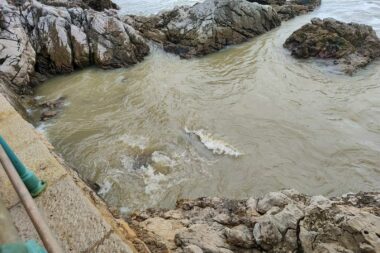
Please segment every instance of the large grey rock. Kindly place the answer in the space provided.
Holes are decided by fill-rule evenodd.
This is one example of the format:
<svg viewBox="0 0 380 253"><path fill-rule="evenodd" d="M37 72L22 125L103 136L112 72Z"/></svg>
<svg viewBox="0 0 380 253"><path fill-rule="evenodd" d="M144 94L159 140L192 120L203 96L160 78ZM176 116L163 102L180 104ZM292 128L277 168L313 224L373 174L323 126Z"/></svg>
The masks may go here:
<svg viewBox="0 0 380 253"><path fill-rule="evenodd" d="M116 14L111 11L98 12L91 9L56 7L48 6L32 0L25 3L22 7L22 14L24 18L24 24L28 31L32 42L37 54L37 59L36 70L41 73L46 74L66 73L72 71L77 68L82 68L88 65L93 64L104 68L119 67L126 67L141 61L145 55L149 52L149 48L142 38L136 32L133 28L119 20Z"/></svg>
<svg viewBox="0 0 380 253"><path fill-rule="evenodd" d="M258 200L257 207L256 207L258 212L262 214L263 214L270 210L271 208L276 207L281 207L281 208L285 206L292 201L288 196L281 192L272 192L267 194L262 198Z"/></svg>
<svg viewBox="0 0 380 253"><path fill-rule="evenodd" d="M311 203L306 209L305 217L300 224L300 239L304 252L366 252L371 253L380 252L380 219L379 215L380 207L379 193L368 193L366 194L350 194L350 201L344 198L339 199L332 201L319 197L311 201ZM363 203L361 199L365 199Z"/></svg>
<svg viewBox="0 0 380 253"><path fill-rule="evenodd" d="M359 68L367 65L376 58L380 56L380 41L372 27L366 25L354 23L344 23L331 18L321 19L315 18L310 23L303 26L292 34L284 43L284 47L291 50L293 56L300 58L318 57L324 59L335 59L335 63L340 65L341 69L346 73L351 74Z"/></svg>
<svg viewBox="0 0 380 253"><path fill-rule="evenodd" d="M189 58L193 56L200 56L217 51L229 45L241 43L260 34L264 33L280 25L281 22L277 14L270 5L261 5L257 3L251 3L245 0L207 0L190 7L179 7L152 17L146 17L130 16L125 18L126 22L132 25L146 37L152 40L162 44L165 50L179 55L184 58Z"/></svg>
<svg viewBox="0 0 380 253"><path fill-rule="evenodd" d="M248 227L244 225L239 225L229 229L231 228L226 228L225 233L227 242L235 246L236 246L249 249L253 247L255 243L253 239L253 235Z"/></svg>
<svg viewBox="0 0 380 253"><path fill-rule="evenodd" d="M230 253L234 252L229 249L229 244L225 240L223 232L224 230L222 226L216 226L217 228L209 226L206 224L194 224L187 229L189 230L178 232L180 233L176 234L175 241L177 245L183 247L187 247L190 245L195 245L200 248L205 252L216 253Z"/></svg>
<svg viewBox="0 0 380 253"><path fill-rule="evenodd" d="M18 100L15 94L30 94L33 86L45 80L47 76L62 73L67 73L93 64L103 68L127 67L139 62L149 53L149 48L142 37L130 26L122 22L118 17L116 12L109 10L99 12L92 9L84 9L79 6L85 2L81 0L73 1L44 1L49 3L56 2L61 4L49 5L33 0L22 0L13 2L17 7L3 0L0 5L0 92L4 93L14 102Z"/></svg>

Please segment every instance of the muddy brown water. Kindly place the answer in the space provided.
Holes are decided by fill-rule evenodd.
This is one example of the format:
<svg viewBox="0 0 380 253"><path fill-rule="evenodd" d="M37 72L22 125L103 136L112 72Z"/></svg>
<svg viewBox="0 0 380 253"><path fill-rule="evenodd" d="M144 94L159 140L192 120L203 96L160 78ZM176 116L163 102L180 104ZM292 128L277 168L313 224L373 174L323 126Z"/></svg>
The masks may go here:
<svg viewBox="0 0 380 253"><path fill-rule="evenodd" d="M91 68L68 75L53 78L36 89L36 97L42 102L62 96L67 97L65 107L58 117L44 123L37 123L37 127L45 133L56 149L86 180L97 183L101 187L99 193L108 203L124 212L150 207L173 207L178 198L205 196L216 196L234 198L245 198L284 188L293 188L309 194L337 195L348 192L380 190L380 60L376 61L351 77L339 73L331 63L312 60L296 60L281 45L290 34L313 17L332 17L345 21L352 21L369 24L380 34L380 1L338 0L324 0L321 8L314 12L283 23L281 27L241 45L198 59L184 60L153 47L152 52L143 62L127 69L103 70ZM151 1L152 12L168 7ZM125 4L139 10L139 2L124 1ZM147 10L142 4L141 10Z"/></svg>

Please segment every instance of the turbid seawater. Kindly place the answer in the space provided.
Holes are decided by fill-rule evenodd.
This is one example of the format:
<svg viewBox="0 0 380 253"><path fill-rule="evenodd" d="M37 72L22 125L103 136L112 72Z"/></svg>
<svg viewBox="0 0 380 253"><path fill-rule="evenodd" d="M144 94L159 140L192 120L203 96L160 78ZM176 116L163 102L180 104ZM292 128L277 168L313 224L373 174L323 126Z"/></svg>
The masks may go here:
<svg viewBox="0 0 380 253"><path fill-rule="evenodd" d="M51 79L36 89L36 96L40 102L65 96L66 104L59 116L44 123L36 123L67 162L77 170L83 178L100 186L99 194L110 204L124 212L151 207L173 207L177 198L192 198L202 196L215 196L235 198L245 198L284 188L292 188L310 194L336 195L349 192L380 190L380 60L375 61L352 76L343 75L329 62L295 59L281 46L290 34L314 17L332 17L344 21L352 21L372 25L380 36L380 1L342 0L323 0L322 7L313 12L283 23L280 27L250 41L201 58L183 60L154 46L150 55L142 62L128 69L103 70L92 68ZM149 14L190 1L144 1L120 0L121 12Z"/></svg>

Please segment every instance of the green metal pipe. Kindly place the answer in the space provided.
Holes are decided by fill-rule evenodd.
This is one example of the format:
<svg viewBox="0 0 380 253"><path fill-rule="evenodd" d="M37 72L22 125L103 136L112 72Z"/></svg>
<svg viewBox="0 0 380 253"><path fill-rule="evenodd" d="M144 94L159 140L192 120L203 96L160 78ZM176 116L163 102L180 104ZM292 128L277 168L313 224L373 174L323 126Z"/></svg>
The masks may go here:
<svg viewBox="0 0 380 253"><path fill-rule="evenodd" d="M32 196L32 197L36 197L44 191L46 187L46 183L38 178L37 176L22 163L2 136L0 134L0 145L2 146L13 165L16 169L20 177L24 183L28 190Z"/></svg>
<svg viewBox="0 0 380 253"><path fill-rule="evenodd" d="M39 235L46 248L49 253L63 253L63 251L53 235L44 218L40 212L25 184L21 179L12 162L6 153L3 147L0 144L0 162L8 176L18 195L24 207Z"/></svg>

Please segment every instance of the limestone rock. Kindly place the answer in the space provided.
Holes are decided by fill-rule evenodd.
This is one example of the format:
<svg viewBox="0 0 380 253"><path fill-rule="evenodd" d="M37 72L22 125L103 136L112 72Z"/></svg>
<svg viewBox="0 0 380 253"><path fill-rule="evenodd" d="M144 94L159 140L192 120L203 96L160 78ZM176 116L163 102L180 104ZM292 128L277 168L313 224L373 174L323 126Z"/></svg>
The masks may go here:
<svg viewBox="0 0 380 253"><path fill-rule="evenodd" d="M130 222L137 230L143 226L149 233L159 234L166 229L159 228L171 222L183 224L182 228L174 232L162 242L175 252L190 252L194 253L203 252L262 252L277 253L300 252L380 252L379 230L380 226L380 193L369 193L347 194L341 197L331 198L320 196L311 197L293 190L284 190L280 192L268 193L257 200L252 198L248 200L232 200L216 198L201 198L193 200L180 200L173 211L153 209L134 214L131 218ZM157 219L156 225L146 226L153 219ZM254 208L260 208L262 215L251 210ZM150 242L151 250L155 252L154 244ZM151 242L155 240L150 237L147 241Z"/></svg>
<svg viewBox="0 0 380 253"><path fill-rule="evenodd" d="M47 6L35 1L27 1L22 7L22 12L24 19L24 25L29 33L32 42L37 54L36 70L41 73L46 74L66 73L72 71L76 68L82 68L91 64L95 64L103 68L120 67L126 67L141 61L145 55L149 52L148 46L132 27L123 23L114 12L110 11L98 12L91 9L83 9L79 7L68 8Z"/></svg>
<svg viewBox="0 0 380 253"><path fill-rule="evenodd" d="M191 7L179 7L152 17L144 17L132 16L126 17L125 21L141 32L145 37L163 45L164 50L177 54L184 58L188 58L208 54L219 50L229 45L238 44L274 28L280 25L280 20L277 14L270 5L261 5L257 3L251 3L245 0L206 0L205 2L196 4Z"/></svg>
<svg viewBox="0 0 380 253"><path fill-rule="evenodd" d="M284 194L280 192L272 192L267 194L263 197L264 198L259 199L257 205L257 211L262 214L263 214L270 210L271 208L276 207L283 207L287 205L291 200L289 197Z"/></svg>
<svg viewBox="0 0 380 253"><path fill-rule="evenodd" d="M177 246L186 247L189 245L195 245L200 248L205 252L216 253L231 253L234 251L228 250L229 246L224 239L223 228L221 225L219 229L214 229L209 226L205 224L195 224L191 226L185 231L182 231L175 235L175 241Z"/></svg>
<svg viewBox="0 0 380 253"><path fill-rule="evenodd" d="M254 245L253 235L248 227L244 225L239 225L229 229L231 228L226 228L225 233L226 237L226 241L232 245L248 249L253 247Z"/></svg>
<svg viewBox="0 0 380 253"><path fill-rule="evenodd" d="M300 58L318 57L324 59L335 59L336 64L339 64L344 72L351 74L359 68L367 65L376 58L380 56L380 40L377 36L375 31L370 26L354 23L344 23L331 18L321 19L315 18L310 23L305 25L293 33L284 43L284 47L291 50L293 56Z"/></svg>

